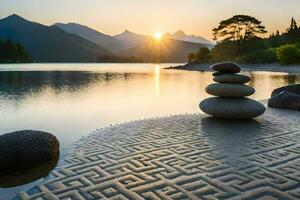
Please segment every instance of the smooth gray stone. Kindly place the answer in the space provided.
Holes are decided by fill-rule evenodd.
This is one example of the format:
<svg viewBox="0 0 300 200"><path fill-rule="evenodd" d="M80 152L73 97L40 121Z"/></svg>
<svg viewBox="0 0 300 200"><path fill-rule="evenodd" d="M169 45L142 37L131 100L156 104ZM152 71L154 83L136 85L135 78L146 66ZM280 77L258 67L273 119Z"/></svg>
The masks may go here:
<svg viewBox="0 0 300 200"><path fill-rule="evenodd" d="M244 75L236 74L224 74L222 75L218 75L213 78L213 79L215 82L224 83L234 83L243 84L249 82L251 80L250 77Z"/></svg>
<svg viewBox="0 0 300 200"><path fill-rule="evenodd" d="M224 75L227 74L232 75L230 74L234 74L236 73L228 72L216 72L212 73L212 76Z"/></svg>
<svg viewBox="0 0 300 200"><path fill-rule="evenodd" d="M59 156L59 142L55 136L49 133L39 131L29 130L19 131L5 134L0 136L0 145L1 149L0 154L0 176L3 174L14 173L18 170L22 170L34 167L50 161L58 156Z"/></svg>
<svg viewBox="0 0 300 200"><path fill-rule="evenodd" d="M249 86L241 84L222 83L215 83L206 87L206 92L211 95L221 97L244 97L249 96L255 93L255 89Z"/></svg>
<svg viewBox="0 0 300 200"><path fill-rule="evenodd" d="M202 101L199 106L201 110L205 113L213 116L218 118L231 119L251 119L259 116L263 114L264 113L266 109L263 104L260 103L254 100L246 98L228 98L216 97L212 97Z"/></svg>
<svg viewBox="0 0 300 200"><path fill-rule="evenodd" d="M240 66L238 64L231 62L222 62L224 63L219 63L215 64L212 66L211 67L212 70L220 72L226 72L239 73L241 70Z"/></svg>
<svg viewBox="0 0 300 200"><path fill-rule="evenodd" d="M273 91L271 96L273 96L282 92L282 91L286 91L297 94L298 95L300 95L300 84L292 84L294 85L290 85L278 88Z"/></svg>
<svg viewBox="0 0 300 200"><path fill-rule="evenodd" d="M281 91L281 92L272 96L268 101L268 105L269 107L285 109L300 111L300 95L298 95L298 94L286 91Z"/></svg>

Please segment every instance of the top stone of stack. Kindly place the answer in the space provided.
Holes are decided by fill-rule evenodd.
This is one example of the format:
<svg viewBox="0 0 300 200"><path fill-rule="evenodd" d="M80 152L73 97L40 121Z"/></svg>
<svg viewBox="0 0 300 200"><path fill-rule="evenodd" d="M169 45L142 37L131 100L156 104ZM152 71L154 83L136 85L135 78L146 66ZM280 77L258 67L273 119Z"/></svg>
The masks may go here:
<svg viewBox="0 0 300 200"><path fill-rule="evenodd" d="M211 69L218 72L225 73L238 73L242 70L241 69L236 63L231 62L228 62L224 63L218 63L212 66L211 65Z"/></svg>

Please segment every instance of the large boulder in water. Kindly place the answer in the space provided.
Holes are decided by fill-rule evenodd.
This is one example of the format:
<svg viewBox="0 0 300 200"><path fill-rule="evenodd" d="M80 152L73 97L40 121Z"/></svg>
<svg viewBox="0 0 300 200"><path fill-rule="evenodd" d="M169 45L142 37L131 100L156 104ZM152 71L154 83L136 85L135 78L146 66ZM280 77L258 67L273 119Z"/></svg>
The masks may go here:
<svg viewBox="0 0 300 200"><path fill-rule="evenodd" d="M282 87L276 89L272 92L271 96L273 96L282 92L282 91L286 91L292 93L296 93L294 94L300 95L300 84L293 84L295 85L290 85Z"/></svg>
<svg viewBox="0 0 300 200"><path fill-rule="evenodd" d="M279 93L276 92L275 95L274 95L269 99L268 104L269 107L285 109L295 110L300 111L300 95L298 95L298 94L283 90Z"/></svg>
<svg viewBox="0 0 300 200"><path fill-rule="evenodd" d="M0 154L0 175L10 173L14 173L18 170L22 170L37 166L44 163L52 160L59 155L59 142L55 136L49 133L38 131L30 130L26 130L5 134L0 136L0 145L1 149Z"/></svg>

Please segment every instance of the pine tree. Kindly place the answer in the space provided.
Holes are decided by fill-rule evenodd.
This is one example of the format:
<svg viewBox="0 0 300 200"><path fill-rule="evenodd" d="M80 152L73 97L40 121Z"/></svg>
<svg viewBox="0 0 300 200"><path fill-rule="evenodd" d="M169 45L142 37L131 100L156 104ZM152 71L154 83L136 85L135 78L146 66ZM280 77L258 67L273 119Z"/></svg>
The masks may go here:
<svg viewBox="0 0 300 200"><path fill-rule="evenodd" d="M276 37L280 36L280 33L278 29L276 32Z"/></svg>
<svg viewBox="0 0 300 200"><path fill-rule="evenodd" d="M297 31L298 29L297 23L295 19L292 17L290 27L287 29L287 33Z"/></svg>
<svg viewBox="0 0 300 200"><path fill-rule="evenodd" d="M283 35L285 39L284 39L286 44L290 44L295 43L300 41L300 27L298 27L296 20L293 18L292 17L290 25L287 30L285 34L283 34Z"/></svg>

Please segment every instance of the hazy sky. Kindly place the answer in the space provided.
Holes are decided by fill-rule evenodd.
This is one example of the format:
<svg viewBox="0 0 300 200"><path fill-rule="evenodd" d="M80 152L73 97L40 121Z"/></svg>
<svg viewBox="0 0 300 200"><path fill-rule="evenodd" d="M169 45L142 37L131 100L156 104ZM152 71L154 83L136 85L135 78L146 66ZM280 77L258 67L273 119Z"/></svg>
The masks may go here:
<svg viewBox="0 0 300 200"><path fill-rule="evenodd" d="M50 25L56 22L74 22L86 25L106 34L117 34L126 29L139 33L152 35L156 32L172 32L181 29L190 34L199 34L211 40L211 31L213 27L217 26L220 20L228 18L236 14L246 14L254 16L261 20L266 27L269 33L278 30L286 30L292 16L300 23L300 0L0 0L0 19L14 13L22 16L32 21L35 21L46 25Z"/></svg>

